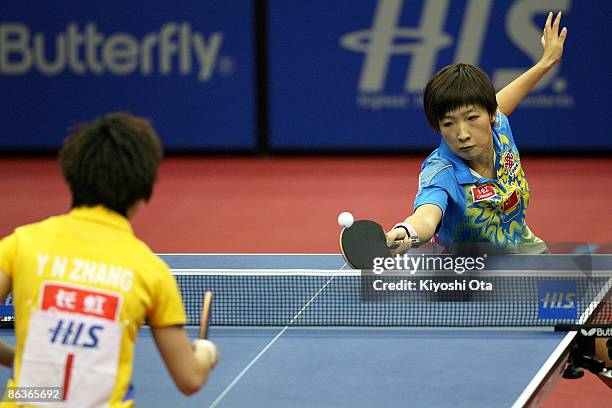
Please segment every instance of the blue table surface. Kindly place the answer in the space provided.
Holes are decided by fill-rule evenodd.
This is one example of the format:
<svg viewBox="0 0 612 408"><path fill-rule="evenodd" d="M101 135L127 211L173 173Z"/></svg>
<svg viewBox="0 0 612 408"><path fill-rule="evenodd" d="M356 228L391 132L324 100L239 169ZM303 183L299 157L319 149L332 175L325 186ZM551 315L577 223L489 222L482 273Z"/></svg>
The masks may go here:
<svg viewBox="0 0 612 408"><path fill-rule="evenodd" d="M220 407L362 407L385 406L468 407L506 407L511 405L564 337L564 333L556 333L549 329L452 329L376 328L289 328L260 358L220 403ZM270 341L280 332L281 328L233 328L211 327L210 338L217 343L221 351L221 360L204 389L192 397L184 397L175 388L157 352L149 330L141 329L136 349L133 378L137 407L208 407ZM344 263L339 255L285 255L277 256L255 255L163 255L164 260L174 269L339 269ZM0 334L5 341L14 342L13 331L3 330ZM9 370L0 370L1 379L8 378ZM196 338L196 332L190 328L190 336Z"/></svg>
<svg viewBox="0 0 612 408"><path fill-rule="evenodd" d="M510 407L561 339L564 334L541 330L488 330L345 329L328 328L324 329L288 329L253 366L220 403L219 407L362 407L385 406L461 407ZM280 330L276 328L211 328L210 338L216 342L221 351L221 360L205 387L194 396L185 397L175 388L159 356L149 330L141 329L136 348L133 379L137 407L207 407ZM0 335L5 342L14 343L13 331L1 330ZM4 382L9 375L9 369L1 369L0 376ZM196 337L196 330L188 329L192 338Z"/></svg>

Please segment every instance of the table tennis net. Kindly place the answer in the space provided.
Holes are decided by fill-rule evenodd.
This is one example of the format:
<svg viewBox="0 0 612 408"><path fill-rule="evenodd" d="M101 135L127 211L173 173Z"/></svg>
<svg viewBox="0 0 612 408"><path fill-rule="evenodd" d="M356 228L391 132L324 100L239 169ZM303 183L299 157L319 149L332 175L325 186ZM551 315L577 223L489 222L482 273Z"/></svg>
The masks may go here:
<svg viewBox="0 0 612 408"><path fill-rule="evenodd" d="M360 273L356 271L254 271L236 273L217 271L175 273L187 312L189 325L198 325L203 293L207 290L213 291L215 295L210 324L218 326L284 326L290 323L294 326L401 326L425 327L548 326L558 324L593 323L612 323L612 277L609 272L588 273L537 271L526 272L510 271L498 273L491 271L483 274L447 275L436 274L412 276L405 274L384 277L385 282L397 283L412 281L418 286L423 279L446 285L459 281L466 281L465 291L459 284L453 291L377 291L372 286L379 277L371 273ZM471 280L490 283L494 290L473 290L468 286Z"/></svg>

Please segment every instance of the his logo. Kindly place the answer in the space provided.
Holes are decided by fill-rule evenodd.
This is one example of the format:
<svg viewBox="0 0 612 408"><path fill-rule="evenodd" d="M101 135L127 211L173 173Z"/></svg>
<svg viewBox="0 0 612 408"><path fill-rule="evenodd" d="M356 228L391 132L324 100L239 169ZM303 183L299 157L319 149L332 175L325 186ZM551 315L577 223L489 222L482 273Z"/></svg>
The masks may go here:
<svg viewBox="0 0 612 408"><path fill-rule="evenodd" d="M576 319L578 314L576 281L564 280L540 280L538 283L538 319Z"/></svg>
<svg viewBox="0 0 612 408"><path fill-rule="evenodd" d="M375 11L371 28L347 33L340 38L339 43L343 48L365 54L359 81L358 90L363 93L382 92L387 78L391 57L399 55L410 55L410 65L405 69L404 91L411 93L422 92L438 66L438 54L444 49L454 46L453 57L446 63L461 62L479 65L492 10L494 4L493 0L467 0L459 30L455 37L444 32L449 14L450 0L423 0L419 23L417 27L400 27L400 20L404 6L404 0L379 0ZM547 14L550 9L550 2L546 0L515 1L508 8L504 21L496 22L506 26L506 34L516 48L529 57L535 64L541 57L540 39L543 28L535 24L534 17ZM495 88L501 88L525 71L527 66L498 68L490 72ZM553 87L558 93L567 87L565 80L555 78L560 66L555 66L550 74L537 84L533 90L541 90L548 87L554 80ZM567 12L571 5L571 0L556 0L555 9Z"/></svg>
<svg viewBox="0 0 612 408"><path fill-rule="evenodd" d="M358 31L346 34L340 39L340 43L344 48L365 53L365 58L359 82L359 90L363 92L380 92L384 86L389 65L392 55L403 55L412 54L412 61L413 67L406 70L405 90L409 92L421 91L433 73L438 51L452 44L452 38L443 32L443 27L447 15L448 1L427 2L422 13L419 26L415 28L405 28L397 26L403 6L403 0L380 0L376 10L372 29ZM404 40L421 40L418 42L408 42L401 44L396 44L397 39Z"/></svg>
<svg viewBox="0 0 612 408"><path fill-rule="evenodd" d="M97 348L99 343L99 332L103 331L104 327L98 324L90 325L83 322L79 322L71 320L60 319L55 327L48 330L51 336L50 343L58 343L58 344L75 346L85 348Z"/></svg>

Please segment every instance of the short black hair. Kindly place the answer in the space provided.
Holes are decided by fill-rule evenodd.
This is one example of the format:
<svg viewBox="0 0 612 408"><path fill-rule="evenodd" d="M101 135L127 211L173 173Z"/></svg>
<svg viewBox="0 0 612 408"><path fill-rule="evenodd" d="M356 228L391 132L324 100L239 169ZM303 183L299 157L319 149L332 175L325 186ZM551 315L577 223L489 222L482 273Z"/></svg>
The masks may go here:
<svg viewBox="0 0 612 408"><path fill-rule="evenodd" d="M495 116L497 108L496 92L490 79L482 69L473 65L461 63L445 66L431 78L426 87L423 99L425 114L430 127L437 132L440 132L439 122L446 114L463 106L473 105L480 106L486 110L491 117Z"/></svg>
<svg viewBox="0 0 612 408"><path fill-rule="evenodd" d="M128 209L137 201L141 199L147 201L151 198L159 164L163 155L163 150L156 132L146 119L126 113L111 113L92 122L79 125L66 139L59 155L62 172L72 191L72 207L102 205L126 217Z"/></svg>

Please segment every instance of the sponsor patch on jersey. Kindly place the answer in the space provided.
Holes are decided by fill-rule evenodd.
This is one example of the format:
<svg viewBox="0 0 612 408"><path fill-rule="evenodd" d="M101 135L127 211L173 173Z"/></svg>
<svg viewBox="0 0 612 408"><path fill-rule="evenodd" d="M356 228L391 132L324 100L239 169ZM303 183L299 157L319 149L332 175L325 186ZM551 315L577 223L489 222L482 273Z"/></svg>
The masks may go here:
<svg viewBox="0 0 612 408"><path fill-rule="evenodd" d="M121 295L114 293L86 287L61 283L45 282L43 285L41 310L48 311L59 311L101 318L113 321L117 321L121 302Z"/></svg>
<svg viewBox="0 0 612 408"><path fill-rule="evenodd" d="M516 174L517 171L519 166L519 163L516 159L512 151L507 151L502 157L502 164L509 174Z"/></svg>
<svg viewBox="0 0 612 408"><path fill-rule="evenodd" d="M471 191L473 199L473 202L477 202L492 198L497 195L497 193L491 184L487 184L482 186L476 186L472 187Z"/></svg>

